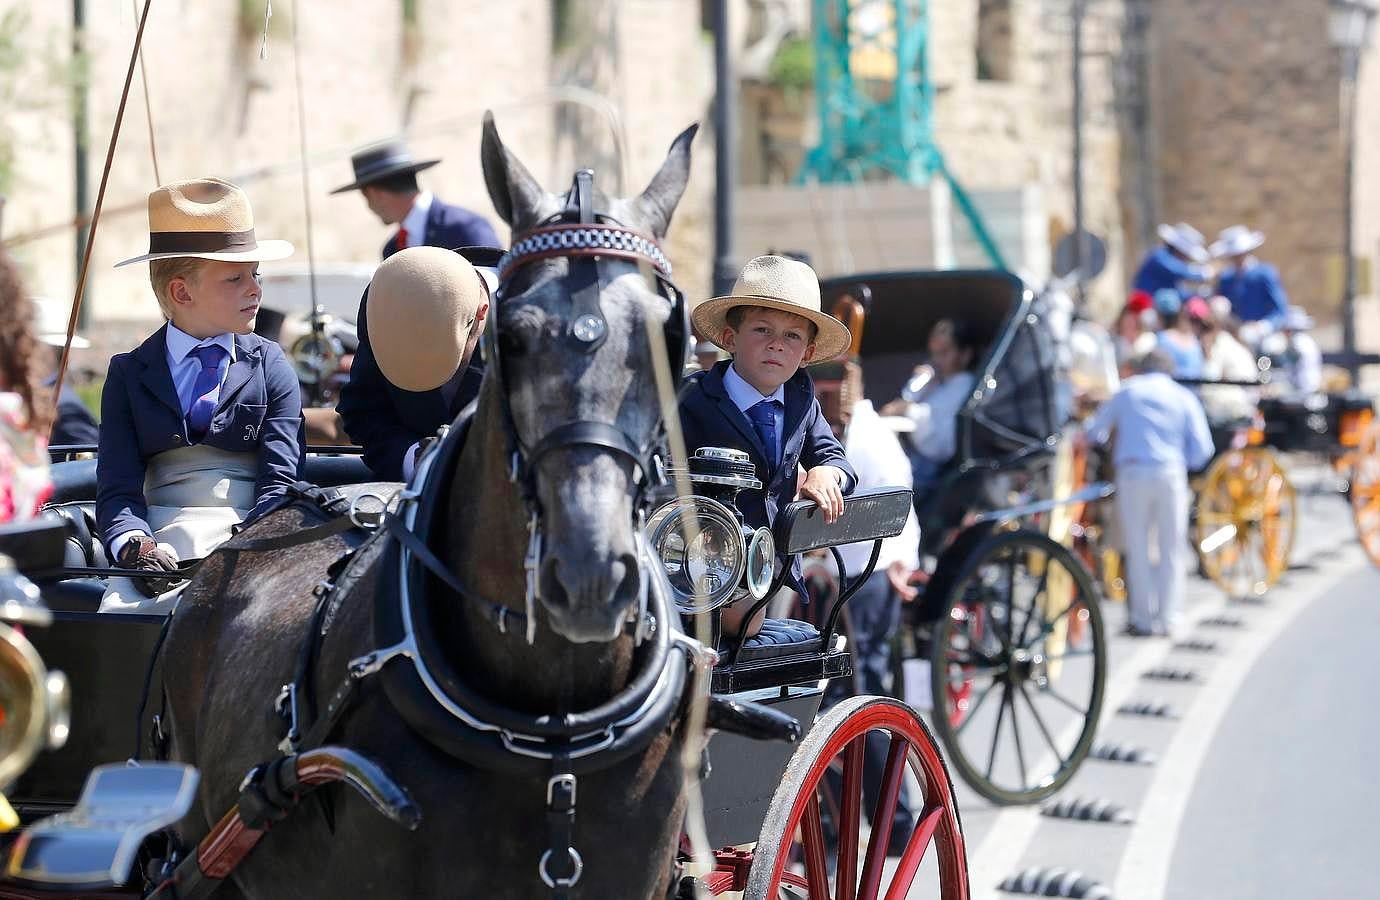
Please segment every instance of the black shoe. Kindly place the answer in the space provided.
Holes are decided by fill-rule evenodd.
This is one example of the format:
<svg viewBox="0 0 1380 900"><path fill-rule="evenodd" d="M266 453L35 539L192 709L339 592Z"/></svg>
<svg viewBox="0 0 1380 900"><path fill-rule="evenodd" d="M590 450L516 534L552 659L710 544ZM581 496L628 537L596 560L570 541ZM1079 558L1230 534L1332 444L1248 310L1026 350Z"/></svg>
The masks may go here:
<svg viewBox="0 0 1380 900"><path fill-rule="evenodd" d="M1128 623L1121 632L1123 636L1140 638L1141 637L1150 637L1155 636L1155 632L1151 630L1141 629Z"/></svg>

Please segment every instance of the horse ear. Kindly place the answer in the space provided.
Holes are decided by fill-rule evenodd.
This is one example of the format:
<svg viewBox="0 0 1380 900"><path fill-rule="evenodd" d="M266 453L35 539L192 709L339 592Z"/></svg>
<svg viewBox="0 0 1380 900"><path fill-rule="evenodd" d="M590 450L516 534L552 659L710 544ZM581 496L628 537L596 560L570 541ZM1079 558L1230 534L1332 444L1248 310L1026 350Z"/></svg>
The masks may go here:
<svg viewBox="0 0 1380 900"><path fill-rule="evenodd" d="M481 163L488 192L496 210L502 219L516 231L521 227L520 223L530 220L537 210L544 195L542 188L521 162L506 148L498 134L492 113L486 110L484 114L481 153Z"/></svg>
<svg viewBox="0 0 1380 900"><path fill-rule="evenodd" d="M658 237L664 236L669 226L673 213L685 190L690 173L691 145L699 126L696 122L679 134L672 143L666 159L647 187L636 201L636 207L652 232Z"/></svg>

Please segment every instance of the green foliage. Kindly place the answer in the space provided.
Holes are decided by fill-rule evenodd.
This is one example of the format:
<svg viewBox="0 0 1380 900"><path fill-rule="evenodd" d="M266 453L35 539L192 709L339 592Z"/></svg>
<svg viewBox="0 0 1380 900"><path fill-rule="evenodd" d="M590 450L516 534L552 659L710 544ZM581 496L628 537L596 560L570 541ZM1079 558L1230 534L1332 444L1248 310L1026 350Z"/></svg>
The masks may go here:
<svg viewBox="0 0 1380 900"><path fill-rule="evenodd" d="M414 27L418 25L420 12L420 0L401 0L401 9L403 22L407 26Z"/></svg>
<svg viewBox="0 0 1380 900"><path fill-rule="evenodd" d="M101 397L105 380L104 378L99 378L86 383L74 385L74 390L83 403L92 413L99 423L101 412Z"/></svg>
<svg viewBox="0 0 1380 900"><path fill-rule="evenodd" d="M815 65L813 45L809 39L798 37L791 37L782 42L770 64L768 73L770 81L787 92L801 92L812 89L814 83Z"/></svg>

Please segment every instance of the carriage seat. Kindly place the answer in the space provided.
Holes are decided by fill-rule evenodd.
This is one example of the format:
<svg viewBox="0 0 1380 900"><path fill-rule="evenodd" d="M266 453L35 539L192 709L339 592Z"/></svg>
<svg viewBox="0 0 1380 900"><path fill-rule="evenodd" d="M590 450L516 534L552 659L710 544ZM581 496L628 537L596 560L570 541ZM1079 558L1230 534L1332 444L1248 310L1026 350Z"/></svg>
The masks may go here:
<svg viewBox="0 0 1380 900"><path fill-rule="evenodd" d="M98 539L93 502L81 501L69 501L50 504L47 509L60 517L66 523L68 531L63 562L64 567L105 567L109 565L102 542Z"/></svg>
<svg viewBox="0 0 1380 900"><path fill-rule="evenodd" d="M795 619L765 619L758 634L747 639L738 658L740 662L787 657L806 652L818 652L820 648L820 632L813 624Z"/></svg>

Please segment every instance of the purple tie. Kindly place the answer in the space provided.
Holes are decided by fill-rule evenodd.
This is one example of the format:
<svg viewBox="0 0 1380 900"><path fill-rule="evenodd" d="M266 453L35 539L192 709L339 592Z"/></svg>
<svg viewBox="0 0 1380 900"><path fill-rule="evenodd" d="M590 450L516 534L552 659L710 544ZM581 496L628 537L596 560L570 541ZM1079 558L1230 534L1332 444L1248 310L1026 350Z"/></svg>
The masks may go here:
<svg viewBox="0 0 1380 900"><path fill-rule="evenodd" d="M221 383L220 365L227 355L225 349L218 344L194 348L190 354L200 361L202 366L194 384L192 402L187 415L188 432L192 443L199 443L204 439L219 398Z"/></svg>

